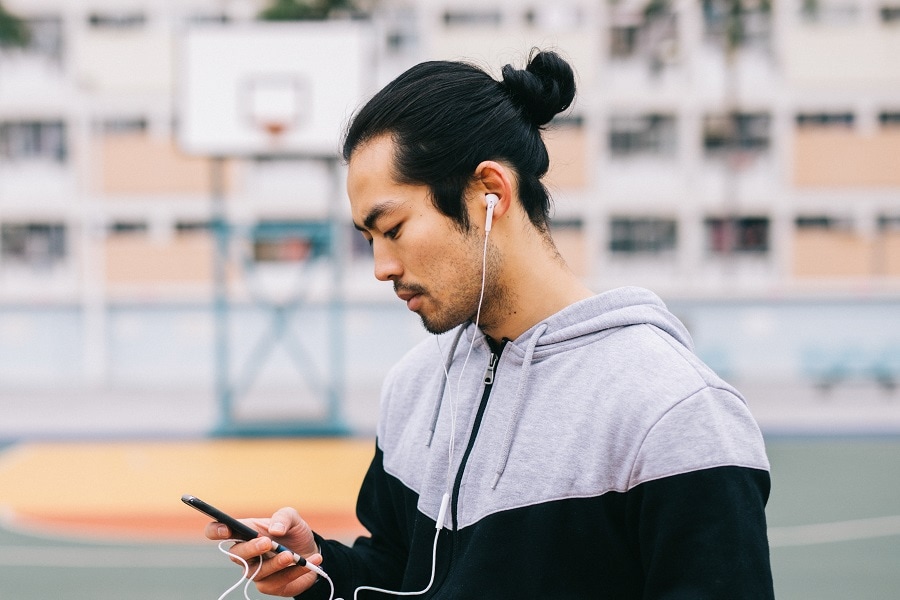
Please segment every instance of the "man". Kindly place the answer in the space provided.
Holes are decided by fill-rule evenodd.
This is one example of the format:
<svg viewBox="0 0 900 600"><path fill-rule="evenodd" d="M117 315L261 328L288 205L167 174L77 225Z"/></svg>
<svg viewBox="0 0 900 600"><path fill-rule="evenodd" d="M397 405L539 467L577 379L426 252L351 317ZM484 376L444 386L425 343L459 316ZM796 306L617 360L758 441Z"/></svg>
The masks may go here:
<svg viewBox="0 0 900 600"><path fill-rule="evenodd" d="M232 548L247 559L265 554L274 539L320 565L328 579L293 564L290 552L264 559L256 584L261 593L304 598L383 597L386 589L433 598L769 598L773 597L764 512L770 484L762 437L741 396L693 355L688 332L650 291L630 287L594 295L565 265L548 233L549 196L540 181L550 164L539 131L574 99L574 77L567 63L553 52L539 52L522 71L506 66L499 82L472 65L437 61L415 66L381 91L355 116L344 142L353 223L372 245L376 278L392 282L397 294L437 337L413 349L388 375L383 388L375 456L360 491L357 513L370 534L349 547L317 537L294 509L281 509L270 518L247 521L267 536ZM213 539L228 538L227 527L210 523L206 534Z"/></svg>

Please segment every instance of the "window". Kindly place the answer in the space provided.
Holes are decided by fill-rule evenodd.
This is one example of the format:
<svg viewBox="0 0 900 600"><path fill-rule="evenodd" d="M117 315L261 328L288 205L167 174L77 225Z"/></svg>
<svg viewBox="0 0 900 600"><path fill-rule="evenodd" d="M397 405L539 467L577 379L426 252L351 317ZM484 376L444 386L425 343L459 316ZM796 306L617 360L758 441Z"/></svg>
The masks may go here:
<svg viewBox="0 0 900 600"><path fill-rule="evenodd" d="M647 59L652 67L659 68L677 59L679 49L678 42L677 17L672 8L672 2L665 0L653 0L640 10L636 10L630 5L625 3L612 7L612 25L610 31L610 55L613 60L637 57Z"/></svg>
<svg viewBox="0 0 900 600"><path fill-rule="evenodd" d="M888 24L895 24L900 23L900 4L895 5L883 5L880 9L880 17L882 22Z"/></svg>
<svg viewBox="0 0 900 600"><path fill-rule="evenodd" d="M185 16L185 22L190 25L221 24L226 24L230 22L228 14L220 12L195 12Z"/></svg>
<svg viewBox="0 0 900 600"><path fill-rule="evenodd" d="M853 0L799 0L799 11L803 20L809 23L822 24L847 24L855 22L859 18L860 11L857 2Z"/></svg>
<svg viewBox="0 0 900 600"><path fill-rule="evenodd" d="M351 256L355 259L367 259L371 260L373 257L373 250L369 243L361 233L353 227L348 226L345 231L345 238L350 240L350 250Z"/></svg>
<svg viewBox="0 0 900 600"><path fill-rule="evenodd" d="M900 213L896 214L883 214L878 216L877 223L878 230L881 232L895 232L900 233Z"/></svg>
<svg viewBox="0 0 900 600"><path fill-rule="evenodd" d="M405 8L399 7L393 11L385 10L384 14L385 20L385 40L389 51L399 53L415 50L419 43L419 34L416 14L412 8Z"/></svg>
<svg viewBox="0 0 900 600"><path fill-rule="evenodd" d="M677 222L673 219L668 218L648 217L637 218L629 217L613 217L610 222L610 251L615 254L652 254L657 255L674 251L676 247L677 237Z"/></svg>
<svg viewBox="0 0 900 600"><path fill-rule="evenodd" d="M736 152L762 153L768 149L770 142L770 124L771 118L768 113L740 113L736 112L729 114L709 114L704 117L703 126L703 141L706 154L711 157L725 155Z"/></svg>
<svg viewBox="0 0 900 600"><path fill-rule="evenodd" d="M636 116L614 116L610 118L609 127L609 147L611 155L616 158L624 158L647 155L671 157L675 155L677 134L675 116L671 115L650 113Z"/></svg>
<svg viewBox="0 0 900 600"><path fill-rule="evenodd" d="M579 114L559 114L553 118L550 124L550 128L561 128L582 129L584 126L584 117Z"/></svg>
<svg viewBox="0 0 900 600"><path fill-rule="evenodd" d="M900 111L895 110L893 111L881 111L879 114L879 122L882 127L896 127L900 126Z"/></svg>
<svg viewBox="0 0 900 600"><path fill-rule="evenodd" d="M326 222L300 221L262 221L255 226L252 235L253 259L258 262L300 262L323 255L328 253L330 241L330 225Z"/></svg>
<svg viewBox="0 0 900 600"><path fill-rule="evenodd" d="M175 225L175 232L178 234L189 234L203 232L209 232L213 230L213 223L209 221L178 221Z"/></svg>
<svg viewBox="0 0 900 600"><path fill-rule="evenodd" d="M844 230L852 228L852 221L847 218L842 218L826 215L800 215L795 218L795 226L797 230L803 230L807 231L816 230L827 230L831 231L838 230Z"/></svg>
<svg viewBox="0 0 900 600"><path fill-rule="evenodd" d="M55 63L61 62L63 54L63 32L62 19L57 16L48 16L44 17L35 17L24 19L29 33L29 38L24 50L28 54L45 58Z"/></svg>
<svg viewBox="0 0 900 600"><path fill-rule="evenodd" d="M724 48L754 47L766 50L770 47L772 28L771 2L764 0L702 0L705 37L708 41Z"/></svg>
<svg viewBox="0 0 900 600"><path fill-rule="evenodd" d="M64 261L66 257L66 225L59 223L5 223L0 228L0 255L4 264L16 264L36 268L48 268L56 265Z"/></svg>
<svg viewBox="0 0 900 600"><path fill-rule="evenodd" d="M443 16L444 23L447 27L460 26L478 26L499 27L502 22L502 16L499 10L488 9L482 10L469 10L458 9L454 10L446 10Z"/></svg>
<svg viewBox="0 0 900 600"><path fill-rule="evenodd" d="M710 217L705 220L705 226L707 245L707 250L713 254L726 254L745 253L749 254L762 253L767 253L769 249L769 219L765 217Z"/></svg>
<svg viewBox="0 0 900 600"><path fill-rule="evenodd" d="M10 161L25 160L49 160L62 163L67 159L66 129L65 124L61 121L18 121L0 123L0 158Z"/></svg>
<svg viewBox="0 0 900 600"><path fill-rule="evenodd" d="M149 229L147 222L137 221L115 221L108 226L108 232L112 235L120 235L143 234L147 233Z"/></svg>
<svg viewBox="0 0 900 600"><path fill-rule="evenodd" d="M610 54L611 58L616 59L631 57L637 53L638 39L640 28L636 25L620 25L618 26L613 26L610 33Z"/></svg>
<svg viewBox="0 0 900 600"><path fill-rule="evenodd" d="M831 113L823 112L821 113L798 113L796 116L796 123L800 128L809 127L821 128L828 127L852 127L855 119L853 112L837 112Z"/></svg>
<svg viewBox="0 0 900 600"><path fill-rule="evenodd" d="M146 23L146 15L142 12L95 12L90 14L88 18L88 23L92 28L101 29L133 29L143 27Z"/></svg>
<svg viewBox="0 0 900 600"><path fill-rule="evenodd" d="M124 117L122 118L113 118L103 119L95 122L95 129L104 134L114 134L137 133L145 132L148 127L148 122L146 118L142 117Z"/></svg>
<svg viewBox="0 0 900 600"><path fill-rule="evenodd" d="M584 15L581 7L559 3L548 3L528 9L524 14L524 20L527 25L547 31L561 31L578 29L584 22Z"/></svg>

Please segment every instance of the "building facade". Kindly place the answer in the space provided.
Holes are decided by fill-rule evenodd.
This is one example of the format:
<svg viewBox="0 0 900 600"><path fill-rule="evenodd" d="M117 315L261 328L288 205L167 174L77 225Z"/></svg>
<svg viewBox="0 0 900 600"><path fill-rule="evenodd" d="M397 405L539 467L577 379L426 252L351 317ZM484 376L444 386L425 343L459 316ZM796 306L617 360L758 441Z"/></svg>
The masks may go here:
<svg viewBox="0 0 900 600"><path fill-rule="evenodd" d="M725 0L558 0L554 2L385 0L366 6L373 33L373 91L412 63L431 58L464 58L495 69L507 61L522 66L531 47L558 49L576 68L580 93L574 106L546 132L552 163L547 182L555 201L553 233L569 264L596 290L624 284L648 285L668 298L893 297L900 293L900 63L900 4L886 0L746 1L736 18ZM178 40L187 28L252 20L264 3L250 0L5 0L2 5L28 23L32 36L25 47L0 50L0 306L6 306L2 335L12 356L17 335L33 338L37 330L22 331L10 314L30 306L75 311L79 322L67 326L75 342L61 356L78 362L65 377L103 386L115 377L115 341L129 331L116 308L211 303L219 267L234 302L277 301L291 295L292 275L316 253L312 232L330 222L336 197L330 172L319 162L280 156L226 159L218 176L209 157L187 155L177 144ZM326 253L343 268L337 291L344 302L392 302L393 294L371 278L371 257L346 218ZM210 197L222 194L232 232L224 261L218 259ZM16 361L3 377L26 385L43 377L44 371L23 369ZM315 300L322 271L306 279L304 293ZM200 335L188 327L184 338Z"/></svg>

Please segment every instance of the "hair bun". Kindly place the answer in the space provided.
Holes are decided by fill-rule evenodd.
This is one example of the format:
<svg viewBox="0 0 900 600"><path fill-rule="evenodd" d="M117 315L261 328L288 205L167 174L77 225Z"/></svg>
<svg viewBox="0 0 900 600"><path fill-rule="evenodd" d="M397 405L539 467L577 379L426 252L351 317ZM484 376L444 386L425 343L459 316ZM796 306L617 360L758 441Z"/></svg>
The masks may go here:
<svg viewBox="0 0 900 600"><path fill-rule="evenodd" d="M526 118L539 127L549 123L555 115L567 109L571 104L575 95L575 82L573 70L567 62L553 51L539 51L532 56L525 70L516 69L508 64L502 68L503 83L513 102L521 108Z"/></svg>

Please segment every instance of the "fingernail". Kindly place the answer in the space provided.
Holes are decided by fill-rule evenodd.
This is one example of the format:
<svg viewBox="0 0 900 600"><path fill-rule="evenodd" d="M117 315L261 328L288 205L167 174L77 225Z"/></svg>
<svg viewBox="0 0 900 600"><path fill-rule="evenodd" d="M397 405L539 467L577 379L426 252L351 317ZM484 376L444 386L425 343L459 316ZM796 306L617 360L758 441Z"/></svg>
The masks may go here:
<svg viewBox="0 0 900 600"><path fill-rule="evenodd" d="M216 532L219 537L223 537L227 536L229 532L227 526L223 525L218 525L216 529Z"/></svg>
<svg viewBox="0 0 900 600"><path fill-rule="evenodd" d="M286 527L281 523L273 523L269 529L271 533L276 534L282 534L286 532Z"/></svg>

